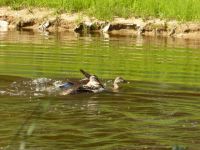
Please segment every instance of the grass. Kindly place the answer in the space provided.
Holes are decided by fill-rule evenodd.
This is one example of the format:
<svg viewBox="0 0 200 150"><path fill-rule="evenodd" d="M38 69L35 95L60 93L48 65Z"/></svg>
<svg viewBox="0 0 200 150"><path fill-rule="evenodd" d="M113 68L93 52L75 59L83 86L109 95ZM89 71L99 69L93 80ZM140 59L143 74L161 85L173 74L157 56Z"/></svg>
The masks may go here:
<svg viewBox="0 0 200 150"><path fill-rule="evenodd" d="M71 12L84 12L88 14L96 17L100 19L110 19L115 16L124 17L139 16L143 17L147 17L151 16L152 17L167 18L180 20L187 21L193 20L198 21L200 20L200 0L11 0L0 0L0 6L10 6L14 8L27 7L52 7L58 9L65 10Z"/></svg>

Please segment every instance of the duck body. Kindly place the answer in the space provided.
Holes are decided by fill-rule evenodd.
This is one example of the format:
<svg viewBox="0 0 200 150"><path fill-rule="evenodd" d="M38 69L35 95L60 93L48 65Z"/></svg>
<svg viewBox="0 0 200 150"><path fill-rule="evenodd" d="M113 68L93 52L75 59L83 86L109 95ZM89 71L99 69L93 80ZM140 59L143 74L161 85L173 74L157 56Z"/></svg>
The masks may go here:
<svg viewBox="0 0 200 150"><path fill-rule="evenodd" d="M81 69L80 72L86 77L78 82L66 82L58 87L62 90L61 95L77 94L80 93L96 93L101 92L105 90L104 86L103 86L97 76L93 75L91 75L85 71Z"/></svg>
<svg viewBox="0 0 200 150"><path fill-rule="evenodd" d="M83 89L84 88L94 93L96 93L101 92L105 90L105 88L101 82L99 80L97 76L93 75L91 75L89 79L89 82L85 85L83 85Z"/></svg>
<svg viewBox="0 0 200 150"><path fill-rule="evenodd" d="M63 84L59 86L60 90L61 90L60 95L65 95L74 94L85 93L89 93L91 92L90 89L84 88L82 84L78 82L67 82L63 83Z"/></svg>
<svg viewBox="0 0 200 150"><path fill-rule="evenodd" d="M59 88L62 89L68 89L72 87L73 85L74 87L74 83L70 82L66 82L63 84L59 85Z"/></svg>

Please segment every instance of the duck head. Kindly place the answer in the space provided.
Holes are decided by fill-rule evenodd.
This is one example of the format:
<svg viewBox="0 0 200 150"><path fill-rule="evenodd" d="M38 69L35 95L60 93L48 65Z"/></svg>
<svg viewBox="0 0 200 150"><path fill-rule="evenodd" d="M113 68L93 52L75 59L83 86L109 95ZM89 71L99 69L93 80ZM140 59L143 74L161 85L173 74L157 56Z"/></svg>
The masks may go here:
<svg viewBox="0 0 200 150"><path fill-rule="evenodd" d="M122 83L124 83L128 82L121 77L116 77L113 84L113 88L115 89L119 89L119 85Z"/></svg>

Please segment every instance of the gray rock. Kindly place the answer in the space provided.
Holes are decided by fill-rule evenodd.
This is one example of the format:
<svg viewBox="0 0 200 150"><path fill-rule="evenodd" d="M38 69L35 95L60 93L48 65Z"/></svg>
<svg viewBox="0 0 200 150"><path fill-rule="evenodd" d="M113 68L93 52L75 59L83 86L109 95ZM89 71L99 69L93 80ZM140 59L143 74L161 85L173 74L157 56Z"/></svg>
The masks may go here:
<svg viewBox="0 0 200 150"><path fill-rule="evenodd" d="M8 26L8 22L3 20L0 20L0 28L7 28Z"/></svg>
<svg viewBox="0 0 200 150"><path fill-rule="evenodd" d="M19 29L24 27L33 26L35 24L35 20L33 19L30 19L26 20L19 20L16 25L17 28Z"/></svg>
<svg viewBox="0 0 200 150"><path fill-rule="evenodd" d="M174 29L173 27L169 33L169 36L174 36L174 35L176 31L176 27L174 27Z"/></svg>
<svg viewBox="0 0 200 150"><path fill-rule="evenodd" d="M77 27L73 30L78 33L85 32L89 32L94 30L98 30L99 29L99 25L95 22L91 23L93 22L83 22L81 23L77 26L75 26Z"/></svg>
<svg viewBox="0 0 200 150"><path fill-rule="evenodd" d="M137 33L138 35L142 35L145 31L145 30L144 26L138 26Z"/></svg>
<svg viewBox="0 0 200 150"><path fill-rule="evenodd" d="M39 30L46 31L50 26L51 25L50 21L45 21L47 22L43 22L39 27Z"/></svg>
<svg viewBox="0 0 200 150"><path fill-rule="evenodd" d="M74 31L78 33L80 33L84 31L84 25L85 24L81 23L79 25L75 27Z"/></svg>
<svg viewBox="0 0 200 150"><path fill-rule="evenodd" d="M108 32L111 25L112 24L108 23L101 29L103 33L107 33Z"/></svg>
<svg viewBox="0 0 200 150"><path fill-rule="evenodd" d="M0 20L0 31L7 31L8 29L8 22L6 21Z"/></svg>

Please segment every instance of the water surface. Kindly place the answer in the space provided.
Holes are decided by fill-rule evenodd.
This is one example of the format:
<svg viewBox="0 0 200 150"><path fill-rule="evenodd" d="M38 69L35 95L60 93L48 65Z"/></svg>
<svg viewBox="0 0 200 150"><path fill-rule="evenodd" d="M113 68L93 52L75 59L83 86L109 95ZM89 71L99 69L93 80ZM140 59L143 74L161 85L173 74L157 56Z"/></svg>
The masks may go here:
<svg viewBox="0 0 200 150"><path fill-rule="evenodd" d="M200 87L200 41L156 37L158 38L144 37L122 37L97 35L78 35L74 33L67 33L48 34L28 32L16 32L0 32L0 119L2 120L0 126L0 143L1 149L28 149L32 150L67 149L127 149L170 150L175 145L179 145L194 150L200 147L200 137L199 133L200 127L200 119L199 115L200 111L199 95ZM106 92L95 94L86 94L62 96L55 92L48 92L40 89L51 87L55 81L77 80L82 78L79 68L84 69L94 74L98 75L104 84L110 85L113 80L116 76L121 76L129 81L129 84L123 85L119 92ZM41 78L49 80L41 85L34 85L33 81Z"/></svg>

